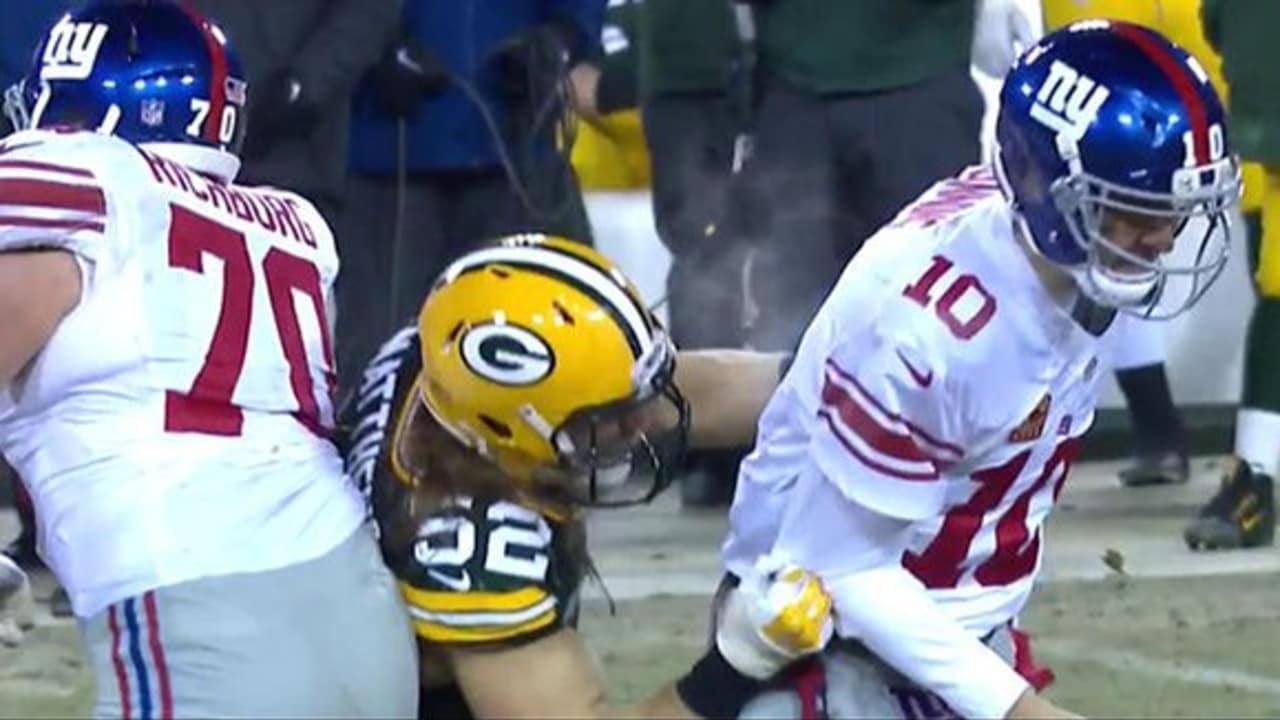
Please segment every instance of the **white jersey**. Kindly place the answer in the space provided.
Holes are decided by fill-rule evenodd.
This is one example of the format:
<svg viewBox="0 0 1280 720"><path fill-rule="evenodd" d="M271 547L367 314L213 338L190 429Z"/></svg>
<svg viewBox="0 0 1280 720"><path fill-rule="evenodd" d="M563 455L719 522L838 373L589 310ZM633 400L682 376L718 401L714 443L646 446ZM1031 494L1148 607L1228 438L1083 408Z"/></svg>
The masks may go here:
<svg viewBox="0 0 1280 720"><path fill-rule="evenodd" d="M1048 293L1014 235L1012 215L987 168L971 168L959 177L939 183L870 240L850 264L808 328L791 368L760 419L756 449L743 464L723 556L728 570L740 574L775 544L789 489L804 472L818 471L846 498L881 515L910 521L909 541L900 563L922 583L944 612L977 637L1013 619L1025 604L1042 557L1043 525L1093 417L1098 393L1098 338L1085 331Z"/></svg>
<svg viewBox="0 0 1280 720"><path fill-rule="evenodd" d="M162 156L162 150L92 133L29 131L10 136L0 148L0 251L56 246L73 253L81 266L82 298L28 368L0 397L0 451L26 482L35 504L40 552L68 591L77 616L87 617L140 592L201 577L268 570L319 557L351 534L363 520L361 499L344 477L340 459L331 441L333 364L324 302L338 270L334 241L325 222L310 204L289 192L236 186Z"/></svg>

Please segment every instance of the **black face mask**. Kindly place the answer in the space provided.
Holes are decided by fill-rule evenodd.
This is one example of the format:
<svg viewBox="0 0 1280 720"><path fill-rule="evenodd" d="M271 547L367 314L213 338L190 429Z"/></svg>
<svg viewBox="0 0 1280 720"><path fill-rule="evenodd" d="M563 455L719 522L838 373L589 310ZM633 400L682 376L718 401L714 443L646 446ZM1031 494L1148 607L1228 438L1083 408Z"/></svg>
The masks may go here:
<svg viewBox="0 0 1280 720"><path fill-rule="evenodd" d="M590 507L620 507L648 503L670 485L682 462L687 445L690 419L688 403L673 381L674 361L651 381L650 388L627 399L580 410L571 415L553 434L552 444L572 449L562 454L558 472L567 478L568 500L574 504ZM654 431L637 431L647 417L670 417L653 403L669 403L676 419L674 426Z"/></svg>

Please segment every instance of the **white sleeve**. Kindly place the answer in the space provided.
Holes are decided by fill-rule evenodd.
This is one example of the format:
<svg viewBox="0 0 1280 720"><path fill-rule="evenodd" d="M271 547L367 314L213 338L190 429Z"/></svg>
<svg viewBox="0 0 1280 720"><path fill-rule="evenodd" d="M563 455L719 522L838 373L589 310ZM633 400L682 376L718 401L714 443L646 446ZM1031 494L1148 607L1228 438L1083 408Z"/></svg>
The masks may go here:
<svg viewBox="0 0 1280 720"><path fill-rule="evenodd" d="M963 412L956 406L955 393L949 392L945 355L926 340L903 335L886 337L873 329L846 340L833 351L823 367L816 420L810 439L810 455L823 473L841 492L859 503L884 515L911 520L939 515L947 501L946 487L941 478L947 467L963 458L965 446Z"/></svg>
<svg viewBox="0 0 1280 720"><path fill-rule="evenodd" d="M0 252L44 248L65 249L90 262L96 262L107 250L107 244L103 241L106 230L108 199L100 179L84 158L80 142L43 133L19 133L9 137L0 148Z"/></svg>
<svg viewBox="0 0 1280 720"><path fill-rule="evenodd" d="M858 639L878 657L926 689L938 694L963 718L1002 718L1029 684L999 656L944 613L930 597L923 585L900 565L912 523L875 512L850 499L818 472L807 472L798 479L784 514L774 550L818 575L832 597L838 636Z"/></svg>

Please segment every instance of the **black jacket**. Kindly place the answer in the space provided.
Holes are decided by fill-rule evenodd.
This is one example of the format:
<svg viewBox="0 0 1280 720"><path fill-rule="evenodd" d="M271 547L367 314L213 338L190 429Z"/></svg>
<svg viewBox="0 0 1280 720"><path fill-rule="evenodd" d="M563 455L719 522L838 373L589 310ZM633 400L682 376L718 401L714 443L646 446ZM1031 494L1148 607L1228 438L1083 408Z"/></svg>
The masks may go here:
<svg viewBox="0 0 1280 720"><path fill-rule="evenodd" d="M316 202L327 215L336 210L346 170L351 95L359 78L375 63L396 31L401 0L193 0L194 5L222 27L242 62L250 84L250 101L245 156L240 181L249 184L269 184L293 190ZM271 134L269 138L254 137L254 111L272 100L263 95L275 92L274 81L287 72L298 78L311 113L308 122L299 122Z"/></svg>

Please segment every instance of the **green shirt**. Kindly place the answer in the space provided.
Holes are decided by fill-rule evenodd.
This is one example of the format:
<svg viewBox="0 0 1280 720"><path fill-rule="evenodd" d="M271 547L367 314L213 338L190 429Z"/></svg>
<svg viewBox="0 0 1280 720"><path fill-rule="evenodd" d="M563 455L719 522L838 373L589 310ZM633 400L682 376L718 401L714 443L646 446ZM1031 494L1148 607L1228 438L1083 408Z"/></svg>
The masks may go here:
<svg viewBox="0 0 1280 720"><path fill-rule="evenodd" d="M1271 165L1280 164L1280 74L1276 66L1280 56L1276 43L1276 32L1280 25L1280 0L1203 0L1202 15L1206 37L1222 56L1224 77L1230 89L1229 118L1229 135L1236 150L1244 159Z"/></svg>
<svg viewBox="0 0 1280 720"><path fill-rule="evenodd" d="M772 0L757 13L761 63L765 69L803 90L824 94L886 90L913 85L970 64L976 0Z"/></svg>
<svg viewBox="0 0 1280 720"><path fill-rule="evenodd" d="M640 5L638 48L639 52L638 72L641 97L648 97L656 93L722 91L726 88L731 66L738 53L739 44L730 0L643 0Z"/></svg>

